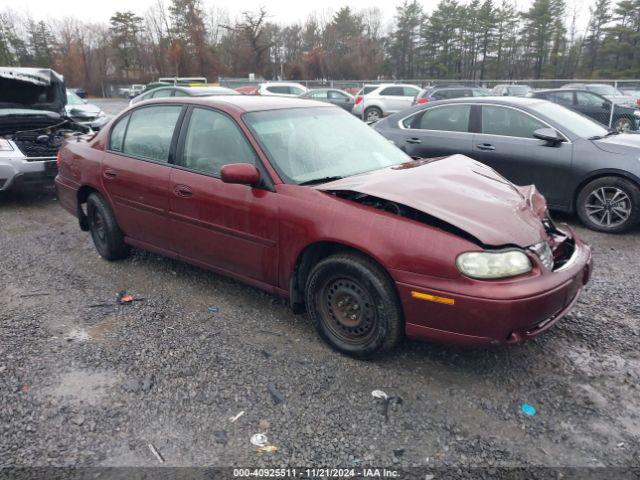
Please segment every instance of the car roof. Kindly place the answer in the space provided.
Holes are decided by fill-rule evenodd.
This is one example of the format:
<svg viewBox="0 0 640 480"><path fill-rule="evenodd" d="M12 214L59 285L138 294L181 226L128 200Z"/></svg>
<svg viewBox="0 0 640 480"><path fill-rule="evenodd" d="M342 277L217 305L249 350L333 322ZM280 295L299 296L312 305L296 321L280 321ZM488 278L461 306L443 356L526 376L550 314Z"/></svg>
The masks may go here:
<svg viewBox="0 0 640 480"><path fill-rule="evenodd" d="M442 105L452 103L489 103L510 106L522 106L527 107L547 101L539 98L523 97L485 96L487 97L465 97L435 101L424 104L425 106L436 105Z"/></svg>
<svg viewBox="0 0 640 480"><path fill-rule="evenodd" d="M217 96L199 97L167 97L156 99L151 99L135 104L135 106L169 103L181 103L215 107L227 111L235 111L239 113L271 110L315 107L332 108L340 108L328 103L294 97L270 96L236 95L215 95Z"/></svg>

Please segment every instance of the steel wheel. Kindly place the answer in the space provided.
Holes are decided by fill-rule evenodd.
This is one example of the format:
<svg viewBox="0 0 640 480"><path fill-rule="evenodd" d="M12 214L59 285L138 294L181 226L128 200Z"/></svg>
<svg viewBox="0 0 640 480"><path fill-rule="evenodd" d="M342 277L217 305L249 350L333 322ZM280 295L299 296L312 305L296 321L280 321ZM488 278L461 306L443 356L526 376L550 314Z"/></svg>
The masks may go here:
<svg viewBox="0 0 640 480"><path fill-rule="evenodd" d="M322 319L328 330L342 341L354 345L366 344L374 333L377 321L377 313L370 295L357 280L349 277L342 276L330 278L319 289L318 305L320 305Z"/></svg>
<svg viewBox="0 0 640 480"><path fill-rule="evenodd" d="M592 222L602 227L609 228L616 227L626 222L632 214L632 203L629 195L619 188L614 186L608 187L604 186L594 190L588 195L585 206L587 215Z"/></svg>

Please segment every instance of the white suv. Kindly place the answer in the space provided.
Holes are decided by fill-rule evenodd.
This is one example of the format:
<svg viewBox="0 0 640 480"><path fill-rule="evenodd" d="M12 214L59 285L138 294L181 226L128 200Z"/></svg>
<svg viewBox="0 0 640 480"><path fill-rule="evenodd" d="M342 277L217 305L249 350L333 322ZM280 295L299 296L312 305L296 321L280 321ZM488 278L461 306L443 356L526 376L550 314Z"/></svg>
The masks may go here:
<svg viewBox="0 0 640 480"><path fill-rule="evenodd" d="M259 85L256 94L268 96L268 95L287 96L298 96L308 91L307 88L300 84L296 83L272 82L274 83L263 83Z"/></svg>
<svg viewBox="0 0 640 480"><path fill-rule="evenodd" d="M422 89L414 85L402 84L373 84L365 85L357 94L354 107L352 113L362 118L366 121L376 121L385 116L398 112L411 106L414 99Z"/></svg>

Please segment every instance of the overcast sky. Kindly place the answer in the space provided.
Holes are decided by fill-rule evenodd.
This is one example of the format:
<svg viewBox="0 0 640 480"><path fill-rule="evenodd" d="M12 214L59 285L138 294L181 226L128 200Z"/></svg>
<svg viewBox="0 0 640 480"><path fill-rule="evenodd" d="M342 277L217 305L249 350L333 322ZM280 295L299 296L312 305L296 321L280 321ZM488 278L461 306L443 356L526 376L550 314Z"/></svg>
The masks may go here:
<svg viewBox="0 0 640 480"><path fill-rule="evenodd" d="M244 10L256 10L262 6L266 7L271 17L270 20L276 23L288 23L305 20L311 12L334 11L345 5L358 9L377 7L383 12L385 24L393 20L396 7L402 0L322 0L315 2L288 0L202 0L203 6L225 9L232 18ZM24 13L28 13L36 19L53 19L71 16L90 21L107 22L114 11L131 10L142 15L150 6L155 4L158 0L28 0L24 2L17 2L13 0L0 0L0 10L8 8ZM588 18L588 5L593 3L589 0L568 0L569 11L575 7L579 10L578 29L583 31ZM439 0L420 0L426 11L431 11L437 4ZM522 8L528 7L532 0L516 0L516 4ZM169 0L163 0L166 4Z"/></svg>

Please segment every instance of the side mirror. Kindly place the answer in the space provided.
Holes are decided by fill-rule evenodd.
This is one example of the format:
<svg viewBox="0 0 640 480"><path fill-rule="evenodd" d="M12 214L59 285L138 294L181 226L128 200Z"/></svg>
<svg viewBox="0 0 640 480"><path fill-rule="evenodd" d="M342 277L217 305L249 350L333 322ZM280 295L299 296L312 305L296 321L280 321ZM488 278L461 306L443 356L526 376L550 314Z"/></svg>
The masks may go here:
<svg viewBox="0 0 640 480"><path fill-rule="evenodd" d="M223 166L221 170L221 179L224 183L249 185L252 186L257 185L260 181L260 173L254 165L247 163L238 163L236 164L228 164Z"/></svg>
<svg viewBox="0 0 640 480"><path fill-rule="evenodd" d="M552 128L542 128L533 132L533 136L538 139L543 140L550 143L555 144L563 142L564 140L556 130Z"/></svg>

